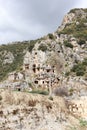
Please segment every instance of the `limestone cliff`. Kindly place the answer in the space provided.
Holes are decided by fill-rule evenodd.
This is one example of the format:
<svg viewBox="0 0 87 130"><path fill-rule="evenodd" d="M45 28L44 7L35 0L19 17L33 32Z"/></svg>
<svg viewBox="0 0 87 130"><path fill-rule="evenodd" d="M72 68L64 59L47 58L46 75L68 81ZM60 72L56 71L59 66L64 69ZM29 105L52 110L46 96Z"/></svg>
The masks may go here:
<svg viewBox="0 0 87 130"><path fill-rule="evenodd" d="M52 86L71 86L75 87L78 83L78 86L82 84L84 87L87 86L87 39L86 35L87 35L86 25L87 21L86 16L87 18L87 9L74 9L69 12L69 13L65 15L62 23L58 30L52 34L48 34L48 35L36 40L29 41L17 42L11 44L3 45L0 46L0 81L6 81L1 83L0 87L1 85L2 87L4 83L7 87L11 83L22 84L26 82L25 84L31 84L31 86L43 86L50 86L48 85L51 81L52 82Z"/></svg>

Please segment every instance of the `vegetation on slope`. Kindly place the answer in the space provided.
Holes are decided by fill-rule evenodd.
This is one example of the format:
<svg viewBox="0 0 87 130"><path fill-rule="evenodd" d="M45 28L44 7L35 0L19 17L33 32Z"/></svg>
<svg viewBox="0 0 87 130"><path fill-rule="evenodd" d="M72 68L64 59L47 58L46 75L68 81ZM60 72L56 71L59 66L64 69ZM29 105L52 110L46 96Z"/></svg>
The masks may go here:
<svg viewBox="0 0 87 130"><path fill-rule="evenodd" d="M71 71L74 72L76 72L74 73L78 76L83 76L86 72L87 62L87 58L85 59L84 59L82 63L77 63L79 64L74 65Z"/></svg>
<svg viewBox="0 0 87 130"><path fill-rule="evenodd" d="M71 23L66 24L64 28L60 33L61 34L69 34L70 35L71 34L75 37L81 39L87 40L87 19L86 14L83 13L87 13L87 9L80 9L82 10L78 9L74 9L69 12L70 13L74 13L75 15L75 17Z"/></svg>
<svg viewBox="0 0 87 130"><path fill-rule="evenodd" d="M73 46L70 42L66 41L64 41L64 44L66 47L73 48Z"/></svg>
<svg viewBox="0 0 87 130"><path fill-rule="evenodd" d="M0 81L1 81L6 77L8 73L16 70L20 70L23 63L23 57L25 53L25 50L29 50L31 52L34 46L37 41L40 42L42 42L40 41L44 39L43 38L39 39L30 41L18 42L13 44L3 45L0 46ZM63 30L58 33L63 34L72 35L77 38L78 43L80 46L84 44L86 44L87 38L87 19L86 17L82 18L83 17L79 15L74 19L73 19L72 23L66 24ZM84 75L84 74L86 70L86 65L83 65L83 63L79 63L79 64L74 66L72 70L72 71L76 73L76 75ZM4 58L4 54L5 50L7 53L10 52L12 53L14 57L14 61L10 64L3 64L3 61L5 57ZM47 51L48 49L46 44L40 44L39 48L38 49L38 50ZM73 49L73 45L67 40L65 41L64 42L64 46L68 47ZM50 40L55 41L55 36L53 34L49 34L47 35ZM75 9L73 10L72 10L68 13L77 13L75 12L79 10L80 9ZM87 12L87 9L81 9L86 12ZM53 58L52 64L55 59L56 59L56 56L54 60L54 57ZM50 48L52 49L51 46ZM77 68L79 69L76 69Z"/></svg>
<svg viewBox="0 0 87 130"><path fill-rule="evenodd" d="M74 8L76 9L71 9L69 13L75 13L75 12L80 10L79 8ZM85 12L87 12L87 9L85 8L81 8L82 11L83 10Z"/></svg>
<svg viewBox="0 0 87 130"><path fill-rule="evenodd" d="M84 25L84 22L87 23L87 19L81 19L83 20L79 19L78 18L77 23L79 20L79 22L77 25L76 22L69 24L68 23L65 27L60 33L65 34L69 34L70 35L71 34L75 37L81 39L87 40L87 27L85 23Z"/></svg>
<svg viewBox="0 0 87 130"><path fill-rule="evenodd" d="M16 70L20 70L21 67L23 63L23 57L25 53L24 52L23 54L24 50L29 50L31 52L34 46L37 41L37 40L32 41L34 40L31 41L19 42L13 44L3 45L0 46L0 81L4 80L2 79L6 77L8 73ZM6 53L11 52L12 53L14 57L14 61L10 64L3 64L4 56L4 52L8 52Z"/></svg>

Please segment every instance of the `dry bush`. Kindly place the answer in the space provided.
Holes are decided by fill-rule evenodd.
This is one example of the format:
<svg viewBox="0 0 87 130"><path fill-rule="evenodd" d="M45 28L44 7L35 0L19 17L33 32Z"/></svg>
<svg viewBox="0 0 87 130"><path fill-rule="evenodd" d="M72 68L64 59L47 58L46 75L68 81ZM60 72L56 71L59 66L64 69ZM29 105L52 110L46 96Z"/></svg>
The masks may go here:
<svg viewBox="0 0 87 130"><path fill-rule="evenodd" d="M0 94L0 102L2 100L2 96Z"/></svg>
<svg viewBox="0 0 87 130"><path fill-rule="evenodd" d="M46 107L49 113L50 108L51 110L52 108L52 104L48 103L47 102Z"/></svg>
<svg viewBox="0 0 87 130"><path fill-rule="evenodd" d="M32 99L28 101L28 105L32 107L36 106L37 100L32 100Z"/></svg>
<svg viewBox="0 0 87 130"><path fill-rule="evenodd" d="M4 94L4 99L5 103L8 103L10 105L14 104L14 97L12 93L8 91L7 90Z"/></svg>
<svg viewBox="0 0 87 130"><path fill-rule="evenodd" d="M52 103L51 103L47 101L43 101L43 99L41 103L43 108L45 106L48 112L52 109Z"/></svg>
<svg viewBox="0 0 87 130"><path fill-rule="evenodd" d="M53 93L55 94L53 95L60 96L68 96L68 92L67 88L63 87L58 87L60 88L56 88Z"/></svg>
<svg viewBox="0 0 87 130"><path fill-rule="evenodd" d="M0 113L0 117L4 116L3 115L3 111L1 109Z"/></svg>
<svg viewBox="0 0 87 130"><path fill-rule="evenodd" d="M14 115L18 114L19 109L15 109L17 110L13 110L12 114Z"/></svg>

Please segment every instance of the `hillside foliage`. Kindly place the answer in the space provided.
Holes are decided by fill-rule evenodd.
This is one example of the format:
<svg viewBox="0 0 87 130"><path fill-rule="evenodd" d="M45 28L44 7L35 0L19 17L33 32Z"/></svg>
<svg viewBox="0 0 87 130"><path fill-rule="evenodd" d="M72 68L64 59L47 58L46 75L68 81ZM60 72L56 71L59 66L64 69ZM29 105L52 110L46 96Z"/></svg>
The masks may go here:
<svg viewBox="0 0 87 130"><path fill-rule="evenodd" d="M0 48L0 81L1 81L6 77L8 73L13 71L20 70L23 63L23 57L25 53L24 54L24 50L29 50L31 52L34 46L37 41L38 40L34 40L30 41L18 42L13 44L1 45ZM3 61L5 57L4 54L6 51L7 53L10 52L12 53L14 57L14 61L10 64L3 64Z"/></svg>

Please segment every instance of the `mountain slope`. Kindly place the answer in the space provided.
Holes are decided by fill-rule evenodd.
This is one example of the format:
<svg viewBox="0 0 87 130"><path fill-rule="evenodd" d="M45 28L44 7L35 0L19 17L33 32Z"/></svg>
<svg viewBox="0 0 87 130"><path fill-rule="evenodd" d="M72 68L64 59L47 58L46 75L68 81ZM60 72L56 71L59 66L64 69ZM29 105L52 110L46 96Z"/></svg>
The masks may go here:
<svg viewBox="0 0 87 130"><path fill-rule="evenodd" d="M36 129L39 130L58 130L58 128L61 130L87 130L87 36L87 9L73 9L67 14L65 16L61 25L57 30L57 31L52 34L48 34L48 35L36 40L29 41L17 42L10 44L0 46L0 129L2 130L6 129L7 130L19 130L17 129L32 130Z"/></svg>
<svg viewBox="0 0 87 130"><path fill-rule="evenodd" d="M21 72L23 73L24 72L23 67L24 62L24 58L28 50L28 53L29 51L32 56L35 51L40 51L45 53L46 60L44 64L52 66L56 67L55 68L56 75L62 80L64 77L64 79L72 77L77 77L78 80L79 75L82 80L83 78L86 83L87 75L87 43L86 34L87 28L86 30L87 24L86 16L87 18L87 10L85 9L72 9L64 18L62 24L58 29L57 31L52 34L48 34L48 35L36 40L29 41L17 42L11 44L3 45L0 46L0 81L6 80L8 78L8 74L15 71L16 73ZM43 59L42 56L41 59Z"/></svg>

